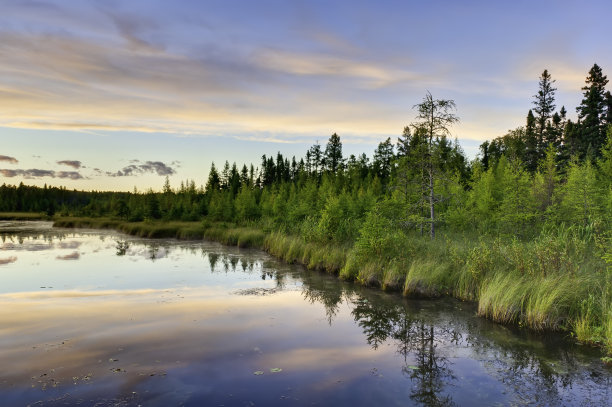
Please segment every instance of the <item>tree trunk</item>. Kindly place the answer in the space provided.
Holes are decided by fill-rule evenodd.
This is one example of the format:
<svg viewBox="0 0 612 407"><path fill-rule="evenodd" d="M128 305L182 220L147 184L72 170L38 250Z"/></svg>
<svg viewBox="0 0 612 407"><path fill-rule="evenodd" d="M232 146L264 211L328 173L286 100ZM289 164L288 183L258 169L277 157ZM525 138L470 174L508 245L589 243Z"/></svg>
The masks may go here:
<svg viewBox="0 0 612 407"><path fill-rule="evenodd" d="M435 239L435 221L434 198L434 178L433 169L430 164L429 175L429 195L430 217L430 235L431 239Z"/></svg>

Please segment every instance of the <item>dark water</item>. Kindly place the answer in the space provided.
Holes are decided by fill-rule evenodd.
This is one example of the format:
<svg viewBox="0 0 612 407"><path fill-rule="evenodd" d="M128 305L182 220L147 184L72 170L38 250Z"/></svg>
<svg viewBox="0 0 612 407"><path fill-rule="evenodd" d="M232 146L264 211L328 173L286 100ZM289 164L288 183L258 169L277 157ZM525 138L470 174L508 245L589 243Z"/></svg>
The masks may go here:
<svg viewBox="0 0 612 407"><path fill-rule="evenodd" d="M411 300L360 287L317 272L279 262L261 251L230 248L213 243L139 239L111 232L52 229L46 222L0 222L0 405L5 406L339 406L456 406L532 405L537 406L612 406L612 371L601 365L598 350L577 346L557 335L540 336L500 326L476 317L474 305L448 299L423 301Z"/></svg>

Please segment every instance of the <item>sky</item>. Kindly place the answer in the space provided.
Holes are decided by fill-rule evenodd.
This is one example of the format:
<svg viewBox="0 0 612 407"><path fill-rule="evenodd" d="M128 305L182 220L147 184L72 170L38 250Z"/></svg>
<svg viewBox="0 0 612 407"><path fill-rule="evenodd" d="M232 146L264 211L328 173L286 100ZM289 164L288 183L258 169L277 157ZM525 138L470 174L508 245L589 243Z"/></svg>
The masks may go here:
<svg viewBox="0 0 612 407"><path fill-rule="evenodd" d="M450 129L470 159L476 156L480 143L523 125L544 68L555 78L557 109L564 105L573 120L588 71L596 62L606 75L612 75L612 54L610 50L612 3L608 1L430 1L204 0L103 0L0 0L0 184L54 185L87 190L160 190L167 175L173 188L188 179L204 185L211 163L259 164L262 154L303 157L308 147L317 142L324 146L332 132L342 137L344 155L365 153L371 156L378 143L389 137L394 141L415 118L415 107L429 90L436 99L454 99L461 122Z"/></svg>

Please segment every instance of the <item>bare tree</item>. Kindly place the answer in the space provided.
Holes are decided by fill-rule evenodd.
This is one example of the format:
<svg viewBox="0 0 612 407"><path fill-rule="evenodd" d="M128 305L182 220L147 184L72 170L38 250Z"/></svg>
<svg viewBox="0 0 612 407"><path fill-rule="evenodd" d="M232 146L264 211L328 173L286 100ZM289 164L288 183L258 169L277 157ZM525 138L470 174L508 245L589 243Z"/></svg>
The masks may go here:
<svg viewBox="0 0 612 407"><path fill-rule="evenodd" d="M450 134L449 127L460 120L453 112L457 109L454 100L433 99L429 90L423 100L423 102L414 106L418 111L417 121L410 125L416 129L425 129L427 139L427 143L424 160L425 160L426 175L425 179L429 209L430 235L432 239L435 238L435 204L437 200L434 189L436 177L435 152L435 147L440 138Z"/></svg>

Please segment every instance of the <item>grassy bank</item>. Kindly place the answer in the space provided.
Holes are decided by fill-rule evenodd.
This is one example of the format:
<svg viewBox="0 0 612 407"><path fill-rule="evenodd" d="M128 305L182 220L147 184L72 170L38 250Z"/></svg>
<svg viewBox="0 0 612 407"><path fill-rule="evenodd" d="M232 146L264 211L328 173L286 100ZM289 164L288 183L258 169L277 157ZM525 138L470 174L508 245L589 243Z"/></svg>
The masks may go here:
<svg viewBox="0 0 612 407"><path fill-rule="evenodd" d="M49 220L52 219L44 213L16 212L0 212L0 220Z"/></svg>
<svg viewBox="0 0 612 407"><path fill-rule="evenodd" d="M514 239L484 238L468 235L447 235L433 241L418 235L397 235L381 243L377 240L375 249L366 242L359 240L352 246L318 242L307 242L303 238L263 228L257 225L243 226L220 222L126 222L114 219L96 218L58 218L53 225L60 227L80 227L113 229L136 236L152 238L207 239L235 246L260 248L290 263L301 264L309 268L337 274L341 278L385 290L400 291L406 296L434 297L448 295L464 300L477 301L479 315L504 324L514 324L536 330L558 330L568 332L581 342L602 346L612 356L612 272L603 259L593 255L596 243L585 230L560 228L545 232L532 241L524 242Z"/></svg>

